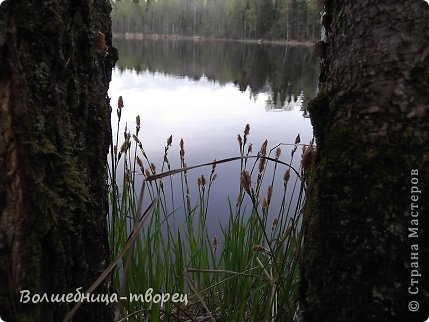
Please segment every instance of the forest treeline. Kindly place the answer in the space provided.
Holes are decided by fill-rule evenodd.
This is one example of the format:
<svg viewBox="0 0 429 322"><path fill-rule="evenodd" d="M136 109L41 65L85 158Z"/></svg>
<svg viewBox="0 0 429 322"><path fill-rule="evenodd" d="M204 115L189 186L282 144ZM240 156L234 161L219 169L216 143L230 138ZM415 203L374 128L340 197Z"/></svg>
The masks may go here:
<svg viewBox="0 0 429 322"><path fill-rule="evenodd" d="M207 36L223 38L252 39L277 39L307 41L314 41L320 39L320 15L316 0L150 0L118 0L112 1L113 13L112 11L113 31L119 33L129 32L134 33L191 36Z"/></svg>

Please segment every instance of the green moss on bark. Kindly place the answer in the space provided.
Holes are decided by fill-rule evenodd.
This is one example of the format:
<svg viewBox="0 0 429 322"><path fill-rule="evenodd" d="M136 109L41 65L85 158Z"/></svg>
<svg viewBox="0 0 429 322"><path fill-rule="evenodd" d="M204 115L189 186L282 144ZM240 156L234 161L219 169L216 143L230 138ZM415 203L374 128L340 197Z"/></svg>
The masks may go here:
<svg viewBox="0 0 429 322"><path fill-rule="evenodd" d="M80 287L84 290L96 279L109 260L106 223L107 217L106 160L110 129L110 110L107 92L112 67L117 56L111 42L110 5L108 1L51 1L39 2L18 1L5 3L0 12L0 24L5 26L0 35L6 41L0 44L0 55L2 62L0 81L1 118L7 121L1 129L0 152L1 174L0 195L2 199L0 241L0 261L7 261L8 265L0 267L0 316L7 320L20 321L60 321L71 307L66 303L19 304L20 290L27 289L33 293L66 294ZM74 321L112 321L112 308L101 303L82 306ZM90 39L95 29L106 34L108 49L101 56ZM99 291L105 293L110 291L105 283Z"/></svg>
<svg viewBox="0 0 429 322"><path fill-rule="evenodd" d="M419 188L427 195L429 179L428 146L429 132L427 120L429 109L429 97L423 92L429 85L427 74L429 63L427 52L428 28L424 21L428 19L428 11L419 10L417 3L407 2L399 4L383 1L368 2L328 1L326 5L327 15L327 54L322 66L322 80L318 97L311 102L309 108L317 144L317 154L311 178L305 217L306 227L302 300L305 305L304 321L420 321L427 317L429 298L427 277L420 278L420 293L415 299L421 303L421 310L413 315L408 309L411 262L411 241L407 236L411 218L410 204L411 170L419 169ZM419 243L427 238L427 217L419 215ZM424 272L428 266L428 249L420 249L419 271ZM427 213L427 203L420 198L420 214ZM402 36L398 37L398 29Z"/></svg>

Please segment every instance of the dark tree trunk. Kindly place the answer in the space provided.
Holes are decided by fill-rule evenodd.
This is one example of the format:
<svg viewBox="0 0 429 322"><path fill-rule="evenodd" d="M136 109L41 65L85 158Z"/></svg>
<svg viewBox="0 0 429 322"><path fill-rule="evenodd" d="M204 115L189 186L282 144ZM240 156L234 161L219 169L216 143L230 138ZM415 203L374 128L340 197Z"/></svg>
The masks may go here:
<svg viewBox="0 0 429 322"><path fill-rule="evenodd" d="M33 294L60 294L75 293L80 286L83 292L103 271L109 258L106 217L108 212L106 177L106 159L110 134L110 110L107 92L113 66L117 55L111 41L110 5L108 0L54 0L50 1L6 0L0 7L0 240L0 317L7 321L61 321L74 303L20 303L20 290L29 290ZM75 316L74 321L112 321L112 307L100 304L85 304ZM106 283L96 292L107 293L110 286Z"/></svg>
<svg viewBox="0 0 429 322"><path fill-rule="evenodd" d="M305 321L425 321L428 316L429 293L428 286L429 271L428 222L429 146L429 23L429 5L422 0L393 1L389 0L358 1L354 0L329 1L325 2L326 13L324 20L327 36L325 57L322 61L320 91L309 107L317 143L317 153L311 177L310 199L305 213L306 231L305 237L303 295ZM414 313L407 308L411 301L419 301L420 309Z"/></svg>

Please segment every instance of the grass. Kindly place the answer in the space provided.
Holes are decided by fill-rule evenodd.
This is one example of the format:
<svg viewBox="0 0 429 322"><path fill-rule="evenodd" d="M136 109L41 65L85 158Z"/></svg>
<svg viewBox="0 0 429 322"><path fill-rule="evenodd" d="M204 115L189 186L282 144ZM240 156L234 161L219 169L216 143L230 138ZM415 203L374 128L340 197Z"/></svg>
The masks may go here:
<svg viewBox="0 0 429 322"><path fill-rule="evenodd" d="M246 126L243 135L237 135L239 154L234 158L209 162L203 165L188 167L185 158L185 145L182 139L179 144L180 169L172 169L169 159L173 139L169 137L164 148L164 157L158 171L145 152L139 136L141 119L137 116L134 134L126 129L120 144L118 132L112 140L109 172L110 200L109 237L114 267L112 277L114 290L120 295L145 294L148 289L153 289L153 294L168 293L187 294L188 304L168 301L163 305L138 301L122 301L117 304L118 321L292 321L297 307L299 280L299 266L303 236L301 228L301 209L305 196L305 169L296 170L291 166L299 146L308 147L300 143L299 134L294 144L284 145L292 150L287 162L281 160L281 144L268 151L268 142L264 142L257 154L252 154L253 147L248 141L250 126ZM211 236L207 222L212 202L211 193L216 183L218 164L240 162L240 171L237 175L238 198L232 201L225 195L225 203L229 206L228 221L221 229L219 236ZM118 101L118 130L120 125L123 102L121 97ZM190 180L192 171L204 171L195 183ZM273 205L273 187L280 198L279 204ZM150 205L146 211L142 211L145 205Z"/></svg>

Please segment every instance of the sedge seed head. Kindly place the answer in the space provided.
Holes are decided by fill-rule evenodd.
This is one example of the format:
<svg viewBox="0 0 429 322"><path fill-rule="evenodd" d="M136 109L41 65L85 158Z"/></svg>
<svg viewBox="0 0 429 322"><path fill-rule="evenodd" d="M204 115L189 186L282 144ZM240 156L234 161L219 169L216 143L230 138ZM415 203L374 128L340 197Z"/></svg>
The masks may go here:
<svg viewBox="0 0 429 322"><path fill-rule="evenodd" d="M314 148L312 146L308 146L302 156L301 163L301 165L304 170L304 171L308 171L310 169L313 159L314 152Z"/></svg>
<svg viewBox="0 0 429 322"><path fill-rule="evenodd" d="M216 251L218 244L218 242L216 234L213 238L213 243L212 241L213 245L213 247Z"/></svg>
<svg viewBox="0 0 429 322"><path fill-rule="evenodd" d="M143 164L141 159L137 156L136 159L137 163L139 166L139 167L143 168Z"/></svg>
<svg viewBox="0 0 429 322"><path fill-rule="evenodd" d="M154 163L150 163L150 168L153 174L157 173L156 172L156 167Z"/></svg>
<svg viewBox="0 0 429 322"><path fill-rule="evenodd" d="M181 139L179 144L180 146L180 155L181 159L183 159L185 154L184 145L184 141L185 140Z"/></svg>
<svg viewBox="0 0 429 322"><path fill-rule="evenodd" d="M127 142L123 142L121 146L120 151L121 153L125 153L127 150L128 146Z"/></svg>
<svg viewBox="0 0 429 322"><path fill-rule="evenodd" d="M254 250L252 251L259 252L264 250L264 247L261 245L253 245L252 249Z"/></svg>
<svg viewBox="0 0 429 322"><path fill-rule="evenodd" d="M291 223L290 223L285 230L284 234L284 238L288 237L290 234L292 230L293 226Z"/></svg>
<svg viewBox="0 0 429 322"><path fill-rule="evenodd" d="M284 184L285 186L288 182L290 178L290 169L289 169L285 171L283 179L284 180Z"/></svg>
<svg viewBox="0 0 429 322"><path fill-rule="evenodd" d="M273 187L270 185L269 184L267 191L267 196L268 200L270 200L272 196L273 191Z"/></svg>
<svg viewBox="0 0 429 322"><path fill-rule="evenodd" d="M263 210L268 208L268 203L266 197L263 197L262 200L262 208Z"/></svg>
<svg viewBox="0 0 429 322"><path fill-rule="evenodd" d="M237 137L237 138L240 148L243 144L242 138L240 134L238 134Z"/></svg>
<svg viewBox="0 0 429 322"><path fill-rule="evenodd" d="M240 181L241 186L247 191L250 191L251 181L251 177L248 171L242 171Z"/></svg>
<svg viewBox="0 0 429 322"><path fill-rule="evenodd" d="M295 140L295 144L299 144L301 142L300 135L298 134Z"/></svg>
<svg viewBox="0 0 429 322"><path fill-rule="evenodd" d="M278 218L274 218L272 222L272 230L273 232L276 228L278 223Z"/></svg>
<svg viewBox="0 0 429 322"><path fill-rule="evenodd" d="M136 123L139 128L141 123L140 121L140 117L138 114L136 117Z"/></svg>
<svg viewBox="0 0 429 322"><path fill-rule="evenodd" d="M267 146L268 142L266 139L261 146L260 153L262 156L266 156Z"/></svg>
<svg viewBox="0 0 429 322"><path fill-rule="evenodd" d="M266 160L265 158L260 158L259 161L259 173L262 173L263 172Z"/></svg>
<svg viewBox="0 0 429 322"><path fill-rule="evenodd" d="M137 143L139 143L140 142L138 138L135 134L132 134L133 140Z"/></svg>
<svg viewBox="0 0 429 322"><path fill-rule="evenodd" d="M123 100L122 96L119 96L118 101L118 109L120 110L124 107Z"/></svg>
<svg viewBox="0 0 429 322"><path fill-rule="evenodd" d="M125 173L125 174L124 178L125 182L130 183L132 182L132 178L131 173L128 169Z"/></svg>
<svg viewBox="0 0 429 322"><path fill-rule="evenodd" d="M244 131L244 135L246 136L249 135L250 129L250 125L248 124L247 123Z"/></svg>

